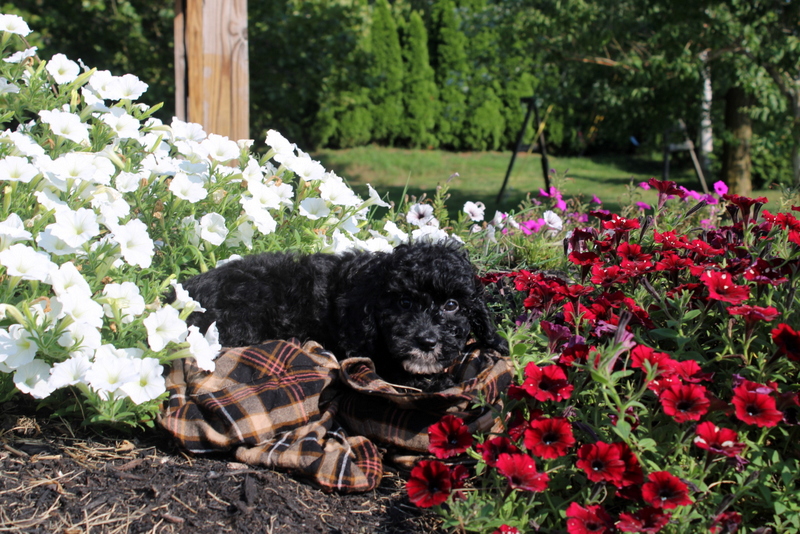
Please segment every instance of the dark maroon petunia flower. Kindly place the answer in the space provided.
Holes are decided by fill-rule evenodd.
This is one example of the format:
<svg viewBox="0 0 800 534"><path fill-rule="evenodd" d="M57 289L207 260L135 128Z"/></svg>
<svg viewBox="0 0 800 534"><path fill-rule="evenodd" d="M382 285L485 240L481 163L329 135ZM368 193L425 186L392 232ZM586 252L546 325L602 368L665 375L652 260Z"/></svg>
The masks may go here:
<svg viewBox="0 0 800 534"><path fill-rule="evenodd" d="M502 436L498 436L487 440L480 444L476 445L476 449L481 455L485 463L490 467L496 467L497 461L500 455L506 453L512 454L520 452L519 448L515 446L509 438Z"/></svg>
<svg viewBox="0 0 800 534"><path fill-rule="evenodd" d="M707 450L711 452L729 457L734 457L740 453L746 445L737 441L738 435L734 430L718 427L710 421L706 421L697 425L694 442L698 447Z"/></svg>
<svg viewBox="0 0 800 534"><path fill-rule="evenodd" d="M558 365L549 365L542 368L532 362L526 366L525 373L525 379L522 386L534 399L541 401L561 401L570 397L574 387L567 380L565 372Z"/></svg>
<svg viewBox="0 0 800 534"><path fill-rule="evenodd" d="M625 442L618 442L613 444L618 450L620 454L620 459L625 463L625 470L622 475L620 484L618 484L618 488L630 487L634 486L637 487L642 484L644 477L642 469L638 459L636 455Z"/></svg>
<svg viewBox="0 0 800 534"><path fill-rule="evenodd" d="M531 421L529 428L524 432L524 445L533 455L544 459L554 459L565 455L568 449L575 445L575 440L570 423L564 418L542 418Z"/></svg>
<svg viewBox="0 0 800 534"><path fill-rule="evenodd" d="M434 460L421 460L412 470L406 486L410 501L417 506L423 508L434 506L444 503L448 498L452 489L451 473L447 466L441 462Z"/></svg>
<svg viewBox="0 0 800 534"><path fill-rule="evenodd" d="M608 532L613 532L614 526L611 518L601 505L589 505L584 507L572 501L566 511L567 523L567 532L570 534L596 534Z"/></svg>
<svg viewBox="0 0 800 534"><path fill-rule="evenodd" d="M698 384L674 384L660 392L659 399L666 414L671 416L678 423L682 423L688 421L697 421L708 412L710 402L706 396L706 388Z"/></svg>
<svg viewBox="0 0 800 534"><path fill-rule="evenodd" d="M751 198L734 194L725 194L722 198L728 201L737 208L744 224L748 224L751 218L756 218L761 206L767 203L768 199L765 197Z"/></svg>
<svg viewBox="0 0 800 534"><path fill-rule="evenodd" d="M742 522L742 518L741 514L735 511L725 511L715 516L710 526L709 531L710 534L731 534L737 532Z"/></svg>
<svg viewBox="0 0 800 534"><path fill-rule="evenodd" d="M749 390L745 385L740 385L734 389L734 397L731 401L735 408L735 414L738 419L747 424L755 425L761 427L769 427L776 426L783 418L783 413L776 409L776 400L770 395Z"/></svg>
<svg viewBox="0 0 800 534"><path fill-rule="evenodd" d="M642 496L645 501L652 506L663 509L672 509L678 506L689 505L694 503L688 495L688 486L677 477L665 471L649 473L647 482L642 485Z"/></svg>
<svg viewBox="0 0 800 534"><path fill-rule="evenodd" d="M534 459L526 454L519 453L511 454L506 453L501 454L497 462L497 471L508 479L509 487L534 492L541 492L546 489L549 481L549 476L545 473L541 473L537 472Z"/></svg>
<svg viewBox="0 0 800 534"><path fill-rule="evenodd" d="M739 305L750 297L750 290L749 286L735 284L732 277L729 273L706 270L700 277L701 281L705 284L709 292L709 298L729 303L735 305Z"/></svg>
<svg viewBox="0 0 800 534"><path fill-rule="evenodd" d="M778 346L778 352L786 356L791 360L796 361L800 361L800 333L791 328L788 324L780 323L776 328L771 331L773 342Z"/></svg>
<svg viewBox="0 0 800 534"><path fill-rule="evenodd" d="M785 260L778 258L769 261L761 258L756 258L755 262L745 269L743 275L746 280L761 284L769 284L775 286L779 285L788 281L784 274L782 266Z"/></svg>
<svg viewBox="0 0 800 534"><path fill-rule="evenodd" d="M438 458L443 459L458 455L466 451L473 444L473 438L463 421L459 418L453 415L446 415L438 422L432 425L428 429L429 441L429 450Z"/></svg>
<svg viewBox="0 0 800 534"><path fill-rule="evenodd" d="M585 444L578 449L578 461L575 463L578 468L583 469L590 481L595 482L607 481L613 483L614 485L621 486L626 467L625 463L621 458L621 450L613 444L606 443L599 441L592 444Z"/></svg>
<svg viewBox="0 0 800 534"><path fill-rule="evenodd" d="M645 507L631 514L625 513L620 513L616 526L620 531L625 532L657 533L668 524L671 514L654 507Z"/></svg>

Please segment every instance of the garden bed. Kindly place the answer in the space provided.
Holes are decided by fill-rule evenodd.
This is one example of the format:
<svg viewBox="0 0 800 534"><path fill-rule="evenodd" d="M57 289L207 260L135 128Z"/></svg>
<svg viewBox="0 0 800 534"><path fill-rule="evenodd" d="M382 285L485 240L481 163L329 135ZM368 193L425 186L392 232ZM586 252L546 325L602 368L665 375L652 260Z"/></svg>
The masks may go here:
<svg viewBox="0 0 800 534"><path fill-rule="evenodd" d="M439 522L434 513L422 511L408 503L399 474L388 469L380 486L375 491L354 495L327 494L279 472L238 463L223 455L212 457L190 457L177 450L168 436L158 429L129 436L121 435L104 437L59 421L33 416L26 406L6 402L0 430L0 531L9 532L75 534L89 532L192 532L197 534L226 532L381 533L436 533Z"/></svg>

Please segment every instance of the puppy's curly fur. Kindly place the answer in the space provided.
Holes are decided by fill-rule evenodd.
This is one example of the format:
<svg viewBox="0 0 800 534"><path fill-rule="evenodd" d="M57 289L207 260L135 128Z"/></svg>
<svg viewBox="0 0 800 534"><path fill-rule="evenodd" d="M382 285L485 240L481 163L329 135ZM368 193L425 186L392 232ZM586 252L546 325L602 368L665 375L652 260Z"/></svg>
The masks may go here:
<svg viewBox="0 0 800 534"><path fill-rule="evenodd" d="M308 255L285 253L266 253L235 260L185 281L182 285L207 311L189 316L189 322L204 331L215 321L220 333L220 342L226 346L245 346L271 339L297 338L317 341L339 358L368 357L375 363L377 373L386 380L431 391L453 384L443 371L462 356L471 332L478 346L508 353L507 344L497 333L484 299L484 289L464 250L455 242L437 244L419 243L398 246L392 253L349 252L337 255L320 253Z"/></svg>

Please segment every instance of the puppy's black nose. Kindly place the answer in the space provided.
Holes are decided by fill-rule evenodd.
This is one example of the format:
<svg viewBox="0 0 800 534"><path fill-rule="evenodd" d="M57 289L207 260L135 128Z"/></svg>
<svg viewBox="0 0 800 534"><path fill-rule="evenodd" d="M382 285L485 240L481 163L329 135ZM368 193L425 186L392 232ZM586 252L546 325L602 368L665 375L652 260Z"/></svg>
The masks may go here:
<svg viewBox="0 0 800 534"><path fill-rule="evenodd" d="M438 338L433 331L429 331L417 335L415 338L417 344L420 349L425 351L429 351L433 350L437 346Z"/></svg>

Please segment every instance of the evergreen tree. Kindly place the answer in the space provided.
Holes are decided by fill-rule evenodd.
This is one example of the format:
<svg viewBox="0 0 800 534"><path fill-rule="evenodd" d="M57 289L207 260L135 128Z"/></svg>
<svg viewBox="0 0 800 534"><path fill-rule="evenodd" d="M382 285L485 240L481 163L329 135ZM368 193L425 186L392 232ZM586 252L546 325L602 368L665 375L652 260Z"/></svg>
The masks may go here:
<svg viewBox="0 0 800 534"><path fill-rule="evenodd" d="M499 87L490 81L483 81L473 80L467 102L467 106L469 110L468 116L463 125L463 137L465 147L476 150L495 150L499 148L503 140L505 129L505 120L503 114L503 101L498 97ZM482 68L481 73L486 73Z"/></svg>
<svg viewBox="0 0 800 534"><path fill-rule="evenodd" d="M373 112L373 139L391 144L400 132L403 113L403 62L397 26L394 20L391 9L387 0L378 0L374 6L370 39L373 62L372 75L373 83L371 98L374 105Z"/></svg>
<svg viewBox="0 0 800 534"><path fill-rule="evenodd" d="M460 23L453 0L442 0L435 4L432 18L434 22L432 63L435 71L436 84L439 89L440 111L437 127L437 136L441 145L457 149L462 147L462 129L467 113L467 81L469 77L469 65L466 52L466 37L460 28Z"/></svg>
<svg viewBox="0 0 800 534"><path fill-rule="evenodd" d="M422 18L418 11L413 11L409 18L403 52L405 65L403 98L406 112L402 122L402 135L412 147L431 147L437 145L437 139L433 132L436 125L437 97L438 92L435 81L433 69L430 64L428 48L428 35Z"/></svg>

